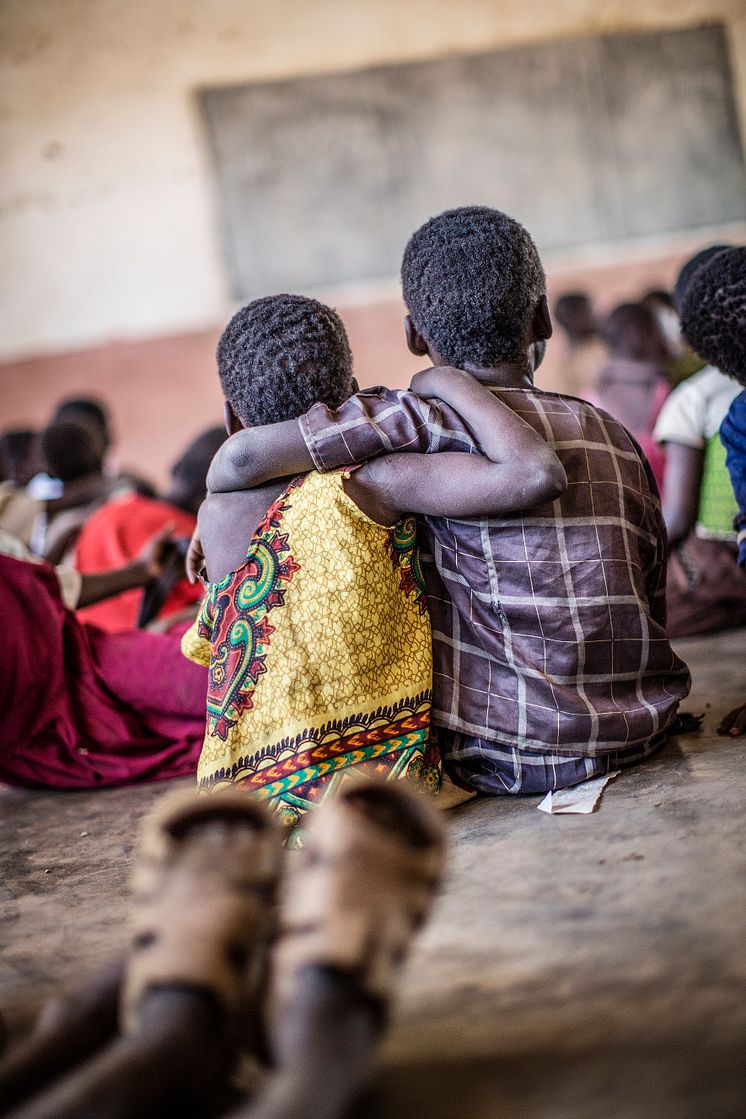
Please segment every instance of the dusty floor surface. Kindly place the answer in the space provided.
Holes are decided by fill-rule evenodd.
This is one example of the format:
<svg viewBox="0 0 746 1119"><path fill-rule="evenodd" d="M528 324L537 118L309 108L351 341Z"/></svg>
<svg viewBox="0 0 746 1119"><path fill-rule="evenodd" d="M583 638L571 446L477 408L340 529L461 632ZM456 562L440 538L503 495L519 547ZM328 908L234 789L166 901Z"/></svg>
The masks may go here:
<svg viewBox="0 0 746 1119"><path fill-rule="evenodd" d="M743 819L746 802L746 739L719 739L714 732L722 713L746 698L746 631L677 644L693 670L694 689L685 709L707 714L701 733L671 743L660 756L610 783L594 815L550 817L536 811L538 798L475 802L458 810L451 822L451 853L446 888L407 968L391 1029L383 1051L373 1114L398 1119L642 1119L728 1119L746 1114L746 842ZM7 791L0 794L0 942L0 1003L13 1033L25 1028L45 996L81 979L121 951L125 938L127 883L137 821L164 787L62 794Z"/></svg>

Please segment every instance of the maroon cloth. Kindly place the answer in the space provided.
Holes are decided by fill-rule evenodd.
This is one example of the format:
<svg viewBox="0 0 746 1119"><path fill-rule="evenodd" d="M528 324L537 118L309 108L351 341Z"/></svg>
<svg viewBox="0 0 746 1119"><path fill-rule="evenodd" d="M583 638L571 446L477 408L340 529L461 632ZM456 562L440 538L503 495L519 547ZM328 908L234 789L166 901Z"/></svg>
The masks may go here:
<svg viewBox="0 0 746 1119"><path fill-rule="evenodd" d="M0 602L3 633L0 639L0 781L12 784L66 788L104 787L194 774L204 735L207 670L186 660L180 652L180 633L156 634L140 631L111 634L81 622L63 605L53 568L0 555Z"/></svg>
<svg viewBox="0 0 746 1119"><path fill-rule="evenodd" d="M735 542L699 538L692 531L685 540L674 546L669 557L667 584L668 619L667 630L670 636L676 638L721 631L746 625L746 571L737 565L738 549Z"/></svg>

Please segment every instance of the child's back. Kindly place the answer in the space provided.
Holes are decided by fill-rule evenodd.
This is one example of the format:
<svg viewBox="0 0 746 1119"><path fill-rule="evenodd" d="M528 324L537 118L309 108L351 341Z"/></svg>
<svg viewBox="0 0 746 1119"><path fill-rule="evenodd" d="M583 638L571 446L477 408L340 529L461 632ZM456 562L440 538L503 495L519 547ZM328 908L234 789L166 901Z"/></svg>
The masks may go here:
<svg viewBox="0 0 746 1119"><path fill-rule="evenodd" d="M355 776L407 776L432 793L440 785L438 754L428 747L431 676L431 648L424 593L415 568L415 518L402 519L392 529L374 523L350 500L343 488L345 474L300 476L286 487L253 534L244 562L219 582L211 584L198 625L183 642L186 654L211 665L207 734L197 773L201 789L209 789L226 782L236 782L272 802L290 824L353 771Z"/></svg>
<svg viewBox="0 0 746 1119"><path fill-rule="evenodd" d="M622 425L581 400L528 388L492 390L547 440L557 454L568 478L568 489L553 502L506 518L478 521L423 517L422 557L434 637L434 718L436 725L523 752L523 791L529 791L530 767L534 751L556 755L555 761L628 751L639 754L672 722L679 700L688 692L688 670L671 648L665 632L665 540L659 503L648 467ZM327 463L356 455L358 440L370 442L373 425L388 444L392 438L416 439L419 451L432 442L451 450L469 434L451 407L437 409L411 395L379 391L363 393L330 416L316 408L308 419L313 449ZM487 751L475 747L465 769L491 768ZM489 792L490 773L485 771L483 788Z"/></svg>
<svg viewBox="0 0 746 1119"><path fill-rule="evenodd" d="M289 825L343 781L367 776L410 779L426 791L437 792L440 782L439 754L429 738L432 668L431 634L416 550L416 522L401 512L408 508L464 514L507 508L499 466L484 457L411 455L405 472L383 459L351 473L309 474L251 492L213 495L200 512L200 531L211 584L198 621L183 642L185 654L210 666L207 733L198 771L202 789L236 781L271 803ZM307 381L306 391L335 406L350 392L349 352L344 345L321 347L314 360L293 361L296 344L288 321L295 312L310 332L344 335L342 325L329 309L300 297L280 297L251 304L235 318L273 320L275 341L287 334L283 366L275 354L259 379L265 400L272 397L272 376L285 380L288 364L306 366L290 372L294 380ZM522 465L528 500L558 493L556 458L540 438L474 382L456 373L459 398L487 443L502 421L524 441ZM261 338L246 349L242 334L231 324L217 350L233 430L253 418L251 356L261 349ZM277 412L302 412L308 401L297 386ZM449 484L453 466L467 469L463 486ZM534 470L540 462L549 463L549 473Z"/></svg>
<svg viewBox="0 0 746 1119"><path fill-rule="evenodd" d="M440 365L449 362L467 369L549 442L565 470L568 489L551 502L514 515L477 520L424 516L422 561L434 631L434 717L442 748L457 778L472 788L495 794L545 792L644 758L660 744L689 688L689 672L668 643L665 631L665 538L659 502L648 465L624 427L586 402L533 388L531 353L550 333L541 265L533 243L521 225L494 210L467 208L439 215L415 233L405 251L402 273L410 349ZM383 389L360 393L334 411L317 406L284 434L294 462L301 462L299 442L318 469L330 469L398 449L410 452L474 450L483 440L460 416L447 379L434 392L447 405L440 408L413 395ZM271 476L258 463L245 465L244 485ZM272 465L282 471L282 456L271 454Z"/></svg>

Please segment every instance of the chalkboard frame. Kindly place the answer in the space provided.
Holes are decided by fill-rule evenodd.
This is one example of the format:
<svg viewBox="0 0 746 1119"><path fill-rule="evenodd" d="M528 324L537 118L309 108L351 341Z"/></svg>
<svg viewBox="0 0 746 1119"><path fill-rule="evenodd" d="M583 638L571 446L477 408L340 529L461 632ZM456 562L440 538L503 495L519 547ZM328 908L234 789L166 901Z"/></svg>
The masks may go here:
<svg viewBox="0 0 746 1119"><path fill-rule="evenodd" d="M543 251L616 242L746 219L746 178L726 34L722 24L712 23L682 29L584 37L352 71L211 88L197 91L218 190L224 251L233 297L244 300L270 291L315 289L395 276L406 237L427 217L451 206L473 203L497 206L524 221Z"/></svg>

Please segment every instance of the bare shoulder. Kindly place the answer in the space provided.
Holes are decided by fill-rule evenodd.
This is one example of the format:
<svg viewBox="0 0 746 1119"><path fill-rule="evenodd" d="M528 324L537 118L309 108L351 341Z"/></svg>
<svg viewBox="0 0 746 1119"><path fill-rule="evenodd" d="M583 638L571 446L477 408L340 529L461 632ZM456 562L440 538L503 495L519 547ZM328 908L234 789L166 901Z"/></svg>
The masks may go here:
<svg viewBox="0 0 746 1119"><path fill-rule="evenodd" d="M224 578L239 566L245 559L254 534L267 509L284 488L283 483L274 482L252 490L215 493L209 494L199 511L199 527L209 580L215 582Z"/></svg>

